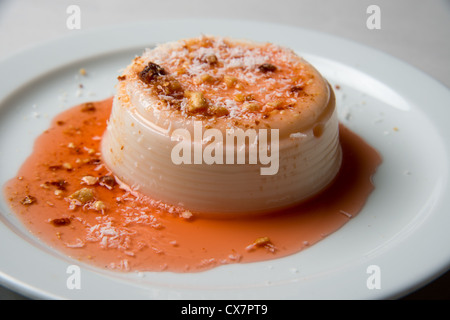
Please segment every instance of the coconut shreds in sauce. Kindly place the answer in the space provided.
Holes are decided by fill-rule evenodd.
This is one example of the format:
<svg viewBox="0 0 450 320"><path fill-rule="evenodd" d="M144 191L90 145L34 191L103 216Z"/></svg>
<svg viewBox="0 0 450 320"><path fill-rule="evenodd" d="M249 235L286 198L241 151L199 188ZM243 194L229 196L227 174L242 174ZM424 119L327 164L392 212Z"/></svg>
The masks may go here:
<svg viewBox="0 0 450 320"><path fill-rule="evenodd" d="M296 253L312 245L337 230L359 213L373 189L371 178L381 160L377 152L360 138L341 124L340 137L343 153L343 163L339 175L331 186L315 198L303 204L282 212L256 217L225 219L210 219L197 217L185 209L166 205L160 201L145 196L118 181L104 164L100 152L100 142L111 112L112 98L104 101L87 103L74 107L58 115L47 130L38 137L32 153L22 166L16 176L7 183L4 190L12 209L35 236L51 246L60 250L74 259L100 267L121 271L157 271L196 272L231 263L244 263L279 258Z"/></svg>

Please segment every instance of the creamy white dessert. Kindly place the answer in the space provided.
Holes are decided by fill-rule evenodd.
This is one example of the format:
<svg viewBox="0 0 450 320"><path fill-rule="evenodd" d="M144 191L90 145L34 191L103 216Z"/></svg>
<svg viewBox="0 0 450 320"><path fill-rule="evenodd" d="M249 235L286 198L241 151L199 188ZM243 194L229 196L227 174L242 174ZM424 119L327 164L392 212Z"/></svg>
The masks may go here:
<svg viewBox="0 0 450 320"><path fill-rule="evenodd" d="M271 212L292 206L316 195L331 183L340 169L342 155L339 140L339 127L333 91L327 82L314 67L290 50L270 43L256 43L231 39L203 36L160 45L145 51L142 56L136 57L119 78L111 116L102 143L102 152L105 163L121 181L145 195L170 205L181 206L190 212L201 214L250 214Z"/></svg>

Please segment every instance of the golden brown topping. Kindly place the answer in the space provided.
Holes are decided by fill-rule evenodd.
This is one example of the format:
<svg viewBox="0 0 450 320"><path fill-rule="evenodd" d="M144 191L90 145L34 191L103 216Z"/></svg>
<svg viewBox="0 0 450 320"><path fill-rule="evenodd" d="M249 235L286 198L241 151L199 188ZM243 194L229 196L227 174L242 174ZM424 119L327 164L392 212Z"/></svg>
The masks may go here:
<svg viewBox="0 0 450 320"><path fill-rule="evenodd" d="M245 95L239 93L239 94L234 95L234 100L237 102L244 102L246 100Z"/></svg>
<svg viewBox="0 0 450 320"><path fill-rule="evenodd" d="M67 183L65 180L61 179L53 181L47 181L43 184L41 185L42 187L47 189L51 186L55 186L57 190L62 190L62 191L66 190L66 187Z"/></svg>
<svg viewBox="0 0 450 320"><path fill-rule="evenodd" d="M118 76L117 78L119 81L123 81L126 80L126 75L120 75L122 76Z"/></svg>
<svg viewBox="0 0 450 320"><path fill-rule="evenodd" d="M252 112L259 111L261 109L261 105L259 103L255 102L245 102L242 107L244 108L242 109Z"/></svg>
<svg viewBox="0 0 450 320"><path fill-rule="evenodd" d="M227 88L231 88L235 87L238 82L238 79L235 77L227 75L225 75L223 79L225 84L226 84Z"/></svg>
<svg viewBox="0 0 450 320"><path fill-rule="evenodd" d="M86 188L82 188L71 195L70 198L78 201L82 203L85 203L90 201L93 200L94 196L94 193L92 189Z"/></svg>
<svg viewBox="0 0 450 320"><path fill-rule="evenodd" d="M113 176L109 175L107 175L100 177L98 180L99 185L102 186L107 187L105 188L111 189L115 186L116 182L115 178Z"/></svg>
<svg viewBox="0 0 450 320"><path fill-rule="evenodd" d="M93 207L94 210L99 211L104 211L106 208L106 206L104 202L99 200L98 200L94 202L92 207Z"/></svg>
<svg viewBox="0 0 450 320"><path fill-rule="evenodd" d="M273 253L274 252L276 251L276 247L274 246L269 238L270 237L261 237L254 240L253 243L246 247L247 250L253 250L257 248L264 248Z"/></svg>
<svg viewBox="0 0 450 320"><path fill-rule="evenodd" d="M83 160L84 163L93 165L97 165L101 164L102 160L101 162L101 159L93 158L89 158L91 159L87 159Z"/></svg>
<svg viewBox="0 0 450 320"><path fill-rule="evenodd" d="M36 202L37 199L34 196L28 195L21 201L21 204L25 205L27 205L25 206L30 205Z"/></svg>
<svg viewBox="0 0 450 320"><path fill-rule="evenodd" d="M237 102L251 101L255 99L254 98L253 95L246 95L238 93L234 96L234 100Z"/></svg>
<svg viewBox="0 0 450 320"><path fill-rule="evenodd" d="M73 170L73 167L70 163L66 162L62 164L62 167L67 170L69 171Z"/></svg>
<svg viewBox="0 0 450 320"><path fill-rule="evenodd" d="M147 84L151 84L153 80L160 76L164 75L168 74L167 73L164 68L163 68L157 64L153 63L154 62L149 62L147 66L139 73L139 77L143 82Z"/></svg>
<svg viewBox="0 0 450 320"><path fill-rule="evenodd" d="M258 238L252 243L257 246L262 246L268 243L270 243L270 241L269 237L261 237L259 238Z"/></svg>
<svg viewBox="0 0 450 320"><path fill-rule="evenodd" d="M58 227L62 226L66 226L70 224L71 222L72 221L68 218L55 218L57 219L52 219L51 222L54 226Z"/></svg>
<svg viewBox="0 0 450 320"><path fill-rule="evenodd" d="M211 66L212 66L218 63L218 60L216 55L212 54L213 55L209 55L205 57L206 62Z"/></svg>
<svg viewBox="0 0 450 320"><path fill-rule="evenodd" d="M97 177L89 176L85 176L80 180L84 183L88 185L95 185L97 183L98 179Z"/></svg>
<svg viewBox="0 0 450 320"><path fill-rule="evenodd" d="M189 100L188 102L188 106L187 111L193 113L198 112L205 109L207 107L207 103L205 98L202 92L193 92L189 91L185 93Z"/></svg>
<svg viewBox="0 0 450 320"><path fill-rule="evenodd" d="M157 88L158 89L158 93L161 94L173 97L179 99L183 97L184 93L184 91L180 83L175 79L167 76L161 81L160 82Z"/></svg>
<svg viewBox="0 0 450 320"><path fill-rule="evenodd" d="M262 109L268 113L274 109L286 109L300 106L297 102L310 103L302 98L307 93L302 89L308 87L308 80L315 74L309 72L306 64L292 51L267 43L260 46L254 46L250 44L206 37L185 40L176 45L167 52L165 47L159 47L144 54L142 58L127 69L133 74L148 84L153 93L161 101L156 105L173 108L176 114L182 114L189 117L214 117L227 114L231 118L238 118L244 115L249 119L263 117L259 113ZM211 106L225 106L229 113L222 109L217 109ZM260 104L243 106L246 101ZM204 97L197 93L191 96L191 92L201 92Z"/></svg>
<svg viewBox="0 0 450 320"><path fill-rule="evenodd" d="M93 103L89 102L84 104L81 106L81 111L84 112L92 112L96 111L95 105Z"/></svg>
<svg viewBox="0 0 450 320"><path fill-rule="evenodd" d="M273 72L274 72L278 69L277 68L275 65L268 63L264 63L258 66L258 70L264 73Z"/></svg>
<svg viewBox="0 0 450 320"><path fill-rule="evenodd" d="M176 106L179 104L171 98L180 99L184 97L184 91L179 81L172 76L168 74L166 70L157 64L149 62L147 66L138 74L139 78L147 85L151 85L157 94L160 95L161 99L169 101ZM171 97L166 99L165 95Z"/></svg>
<svg viewBox="0 0 450 320"><path fill-rule="evenodd" d="M294 93L303 92L303 87L298 85L294 86L290 88L290 92Z"/></svg>
<svg viewBox="0 0 450 320"><path fill-rule="evenodd" d="M229 113L228 109L222 106L210 106L208 109L208 111L212 114L216 116L225 116L229 114Z"/></svg>
<svg viewBox="0 0 450 320"><path fill-rule="evenodd" d="M217 80L214 77L206 73L205 73L196 78L196 83L199 84L209 83L210 84L215 82Z"/></svg>
<svg viewBox="0 0 450 320"><path fill-rule="evenodd" d="M276 109L282 109L282 107L283 101L281 100L277 100L267 103L268 106L273 108Z"/></svg>

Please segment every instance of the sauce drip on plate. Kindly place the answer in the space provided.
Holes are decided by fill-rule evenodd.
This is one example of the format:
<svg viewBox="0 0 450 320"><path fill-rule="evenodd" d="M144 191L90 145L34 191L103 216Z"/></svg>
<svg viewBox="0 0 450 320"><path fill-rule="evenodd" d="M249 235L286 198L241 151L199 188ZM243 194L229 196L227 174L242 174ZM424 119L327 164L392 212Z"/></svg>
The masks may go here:
<svg viewBox="0 0 450 320"><path fill-rule="evenodd" d="M371 179L381 161L379 154L363 140L344 126L340 124L340 138L343 151L343 164L335 182L319 195L301 205L280 212L254 217L224 218L204 218L192 216L189 211L165 205L156 199L150 199L118 182L103 162L99 152L101 139L111 112L112 98L102 101L86 103L72 108L58 115L47 130L36 140L34 149L15 177L6 184L4 191L11 208L36 237L74 259L103 268L121 271L155 271L196 272L231 263L246 263L279 258L296 253L311 246L342 227L360 212L374 188Z"/></svg>

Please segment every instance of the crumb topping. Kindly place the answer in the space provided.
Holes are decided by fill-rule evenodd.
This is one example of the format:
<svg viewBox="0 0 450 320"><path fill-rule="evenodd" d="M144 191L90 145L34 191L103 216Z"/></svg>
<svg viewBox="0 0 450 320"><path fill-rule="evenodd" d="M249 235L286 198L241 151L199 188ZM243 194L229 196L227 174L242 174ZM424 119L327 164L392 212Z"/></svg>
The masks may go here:
<svg viewBox="0 0 450 320"><path fill-rule="evenodd" d="M126 81L138 81L147 92L156 96L165 106L182 113L186 116L201 117L238 117L266 119L271 113L293 108L298 103L313 98L314 94L308 90L308 85L314 80L314 75L305 65L304 61L291 50L268 43L259 45L242 42L231 41L224 38L202 37L179 41L168 46L160 46L152 50L147 50L141 57L137 57L124 75L119 77L120 82Z"/></svg>

